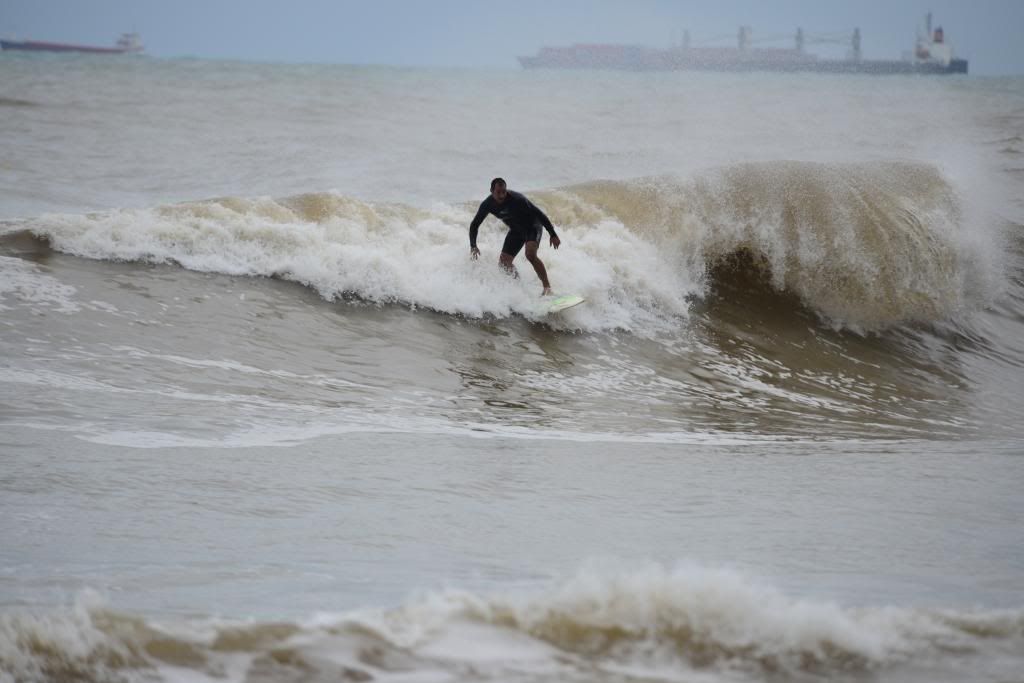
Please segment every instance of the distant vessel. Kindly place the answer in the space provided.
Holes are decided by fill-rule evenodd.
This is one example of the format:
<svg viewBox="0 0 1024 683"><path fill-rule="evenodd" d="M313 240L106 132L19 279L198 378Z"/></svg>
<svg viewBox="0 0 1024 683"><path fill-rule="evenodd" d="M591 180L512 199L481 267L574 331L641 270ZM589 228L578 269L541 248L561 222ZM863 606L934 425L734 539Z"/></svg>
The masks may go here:
<svg viewBox="0 0 1024 683"><path fill-rule="evenodd" d="M933 30L931 13L926 16L924 34L919 32L914 51L906 54L902 60L864 60L861 54L861 34L858 27L841 39L834 36L806 36L801 28L796 30L794 48L752 47L752 30L746 26L739 28L737 47L691 47L688 32L684 33L682 45L666 49L620 44L577 44L566 47L543 47L536 56L518 57L523 68L610 69L643 71L662 70L759 71L847 73L866 74L967 74L968 60L954 58L941 26ZM851 49L847 59L824 59L805 51L805 44L810 43L848 42Z"/></svg>
<svg viewBox="0 0 1024 683"><path fill-rule="evenodd" d="M115 46L109 47L89 46L38 41L22 41L0 40L0 47L4 50L11 50L44 52L110 54L141 53L144 48L137 33L125 33L120 37Z"/></svg>

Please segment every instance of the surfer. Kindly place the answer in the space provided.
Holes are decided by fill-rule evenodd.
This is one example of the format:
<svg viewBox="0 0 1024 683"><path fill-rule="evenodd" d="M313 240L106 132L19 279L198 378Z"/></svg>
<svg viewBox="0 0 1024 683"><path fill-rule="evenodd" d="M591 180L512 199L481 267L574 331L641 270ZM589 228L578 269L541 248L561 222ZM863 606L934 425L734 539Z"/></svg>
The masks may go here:
<svg viewBox="0 0 1024 683"><path fill-rule="evenodd" d="M491 180L491 193L481 204L470 225L469 234L472 259L478 258L480 253L476 241L479 227L489 213L502 220L509 227L499 259L499 265L507 272L518 278L513 260L525 244L525 256L535 270L543 286L542 296L552 294L545 266L537 254L543 226L550 234L550 245L557 250L561 243L549 218L522 194L508 189L505 180L499 177Z"/></svg>

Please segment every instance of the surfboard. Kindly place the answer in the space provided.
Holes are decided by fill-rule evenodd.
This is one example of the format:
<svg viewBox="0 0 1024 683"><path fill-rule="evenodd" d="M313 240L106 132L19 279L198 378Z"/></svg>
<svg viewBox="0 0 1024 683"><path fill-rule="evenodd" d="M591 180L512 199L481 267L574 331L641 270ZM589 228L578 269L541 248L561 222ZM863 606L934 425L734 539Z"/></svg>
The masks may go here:
<svg viewBox="0 0 1024 683"><path fill-rule="evenodd" d="M586 302L584 298L576 294L566 294L542 299L540 306L540 313L545 314L557 313Z"/></svg>

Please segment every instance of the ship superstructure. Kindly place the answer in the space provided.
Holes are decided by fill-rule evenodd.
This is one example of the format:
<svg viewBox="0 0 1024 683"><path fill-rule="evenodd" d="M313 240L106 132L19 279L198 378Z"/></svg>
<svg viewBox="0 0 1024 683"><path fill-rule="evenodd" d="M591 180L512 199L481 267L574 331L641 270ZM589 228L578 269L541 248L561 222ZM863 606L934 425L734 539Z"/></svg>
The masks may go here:
<svg viewBox="0 0 1024 683"><path fill-rule="evenodd" d="M669 48L654 48L637 45L611 44L577 44L565 47L544 47L534 56L518 57L523 68L655 70L763 71L887 74L915 73L930 74L967 74L968 61L954 57L952 47L947 41L942 27L932 28L931 13L926 16L924 32L919 31L913 52L905 54L903 60L866 60L862 56L860 28L847 33L819 36L806 34L800 27L796 30L791 48L755 47L752 29L748 26L739 27L736 47L693 46L686 31L680 45ZM844 42L849 48L846 59L827 59L808 52L806 48L809 43L833 43Z"/></svg>

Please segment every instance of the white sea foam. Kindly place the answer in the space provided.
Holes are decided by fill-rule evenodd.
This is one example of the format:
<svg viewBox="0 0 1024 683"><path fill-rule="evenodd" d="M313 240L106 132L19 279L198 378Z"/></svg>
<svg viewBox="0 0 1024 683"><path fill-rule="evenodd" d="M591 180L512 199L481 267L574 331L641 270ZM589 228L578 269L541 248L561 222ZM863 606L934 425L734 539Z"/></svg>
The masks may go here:
<svg viewBox="0 0 1024 683"><path fill-rule="evenodd" d="M502 596L452 590L423 594L394 609L369 608L340 614L323 613L301 622L244 622L203 621L157 624L106 609L94 596L84 596L71 609L41 613L11 612L0 616L0 670L11 680L44 680L55 675L143 677L155 669L167 680L238 680L277 672L277 678L299 671L346 680L616 680L625 671L657 681L699 676L706 680L763 680L766 676L840 678L901 673L910 680L915 667L925 665L928 675L943 677L970 670L975 680L991 680L1011 667L1024 664L1024 611L1018 608L996 611L924 610L893 606L851 606L789 597L771 586L731 571L689 566L623 566L594 562L554 587Z"/></svg>
<svg viewBox="0 0 1024 683"><path fill-rule="evenodd" d="M472 317L520 315L535 317L540 286L528 265L520 264L522 278L512 281L495 266L504 231L486 225L479 241L485 256L479 261L469 261L466 230L471 215L466 209L440 206L429 212L398 206L374 206L336 195L319 195L286 201L230 199L156 209L87 215L50 215L33 222L33 230L62 251L92 258L178 263L190 269L231 274L277 276L311 286L327 299L351 294L378 303L394 302ZM695 286L661 260L655 247L631 234L620 223L602 222L575 239L566 236L567 246L558 252L543 250L550 276L559 291L575 290L590 300L588 306L558 318L565 326L590 328L631 327L666 314L685 315L685 297Z"/></svg>
<svg viewBox="0 0 1024 683"><path fill-rule="evenodd" d="M77 290L72 286L62 283L54 277L45 273L41 267L17 258L0 256L0 310L7 310L11 307L5 304L5 300L14 299L26 303L35 310L49 310L61 313L74 313L80 311L81 307L74 299Z"/></svg>

